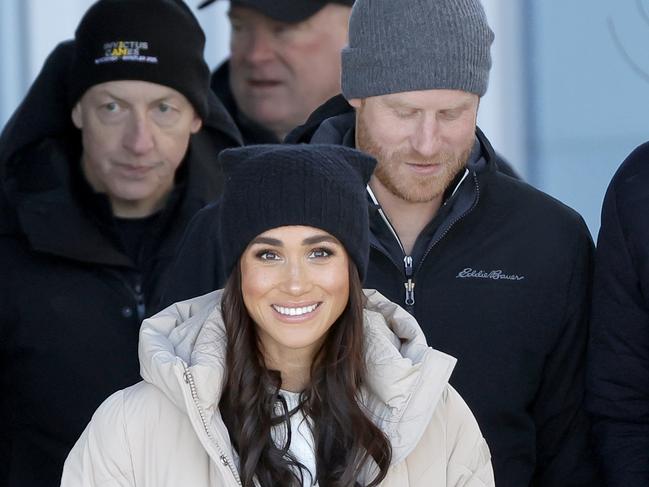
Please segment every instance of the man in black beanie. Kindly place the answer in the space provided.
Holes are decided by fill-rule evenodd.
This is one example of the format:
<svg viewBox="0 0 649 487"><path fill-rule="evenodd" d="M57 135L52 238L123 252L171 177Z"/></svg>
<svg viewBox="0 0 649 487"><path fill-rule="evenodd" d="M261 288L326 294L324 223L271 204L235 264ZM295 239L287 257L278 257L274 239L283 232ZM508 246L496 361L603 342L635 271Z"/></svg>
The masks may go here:
<svg viewBox="0 0 649 487"><path fill-rule="evenodd" d="M154 313L171 258L186 225L196 211L219 194L222 183L217 157L222 148L240 145L240 133L225 110L209 89L209 70L203 58L204 35L187 5L175 0L100 0L87 11L76 31L75 39L57 46L0 138L0 330L0 483L2 487L58 486L65 457L99 404L113 392L140 380L136 346L141 319Z"/></svg>
<svg viewBox="0 0 649 487"><path fill-rule="evenodd" d="M313 110L340 91L340 51L347 41L347 32L350 10L353 0L231 0L228 14L231 25L230 58L213 73L211 83L212 89L231 113L241 131L246 144L280 142L289 131L304 122ZM208 6L217 0L206 0L200 4L199 9Z"/></svg>
<svg viewBox="0 0 649 487"><path fill-rule="evenodd" d="M375 288L418 318L430 345L459 358L451 382L463 396L476 416L490 448L498 487L554 487L599 485L599 480L590 446L590 426L583 408L584 380L593 243L580 215L543 193L498 171L494 151L476 124L478 105L488 86L493 35L479 0L356 0L350 17L349 44L342 52L342 94L356 110L337 113L334 100L325 104L287 138L287 142L334 143L358 148L374 156L379 162L367 188L370 211L370 262L364 287ZM219 257L214 206L200 212L190 226L172 272L174 278L166 292L166 302L213 290L224 282Z"/></svg>

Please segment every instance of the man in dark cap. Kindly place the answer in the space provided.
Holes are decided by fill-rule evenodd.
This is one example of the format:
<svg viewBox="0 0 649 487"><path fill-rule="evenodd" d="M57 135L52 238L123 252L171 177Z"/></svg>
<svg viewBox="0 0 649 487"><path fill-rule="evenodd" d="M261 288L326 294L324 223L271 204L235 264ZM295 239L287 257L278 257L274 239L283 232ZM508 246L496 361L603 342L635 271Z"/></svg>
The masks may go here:
<svg viewBox="0 0 649 487"><path fill-rule="evenodd" d="M209 69L203 58L204 35L191 11L182 2L173 0L100 0L89 9L77 28L74 40L62 44L52 53L27 96L5 128L0 141L0 331L0 483L3 487L58 486L64 459L100 402L113 392L140 380L137 353L138 328L143 318L153 314L168 267L183 230L194 213L218 194L222 183L217 157L222 148L240 145L240 132L209 88Z"/></svg>
<svg viewBox="0 0 649 487"><path fill-rule="evenodd" d="M231 0L228 14L231 24L231 57L212 74L211 87L232 115L243 134L245 143L279 143L289 131L304 122L313 110L340 91L340 51L346 43L349 15L353 0ZM206 0L198 8L212 4L215 0Z"/></svg>

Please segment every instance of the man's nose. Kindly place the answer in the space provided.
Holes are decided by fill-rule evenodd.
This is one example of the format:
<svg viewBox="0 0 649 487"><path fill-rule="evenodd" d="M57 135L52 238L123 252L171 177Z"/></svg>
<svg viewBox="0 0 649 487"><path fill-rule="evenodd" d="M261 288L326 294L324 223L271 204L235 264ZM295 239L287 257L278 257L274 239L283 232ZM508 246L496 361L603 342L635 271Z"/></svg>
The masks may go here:
<svg viewBox="0 0 649 487"><path fill-rule="evenodd" d="M437 121L435 116L426 114L418 120L414 132L411 137L411 143L414 150L421 155L425 157L432 157L438 152L439 146L439 122Z"/></svg>
<svg viewBox="0 0 649 487"><path fill-rule="evenodd" d="M267 62L274 57L274 42L272 34L265 29L261 28L251 29L246 45L245 54L246 61L252 64Z"/></svg>
<svg viewBox="0 0 649 487"><path fill-rule="evenodd" d="M134 113L131 121L124 136L123 143L126 148L134 154L141 155L148 153L154 146L154 140L151 125L151 121L144 115Z"/></svg>

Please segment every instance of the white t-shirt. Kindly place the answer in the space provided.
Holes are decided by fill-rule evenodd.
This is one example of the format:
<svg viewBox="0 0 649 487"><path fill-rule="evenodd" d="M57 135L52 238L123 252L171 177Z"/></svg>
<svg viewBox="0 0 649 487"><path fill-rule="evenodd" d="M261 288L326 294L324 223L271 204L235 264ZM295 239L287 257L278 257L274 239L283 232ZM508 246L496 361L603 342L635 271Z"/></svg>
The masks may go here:
<svg viewBox="0 0 649 487"><path fill-rule="evenodd" d="M303 411L300 409L290 417L291 435L291 439L289 451L295 459L308 469L308 473L302 470L304 480L303 487L312 487L317 486L316 479L316 465L314 440L311 428L312 424L310 419L305 417ZM278 447L282 447L286 444L287 436L286 427L281 424L274 427L271 432L272 437ZM280 390L280 394L286 402L289 411L295 409L299 403L300 393Z"/></svg>

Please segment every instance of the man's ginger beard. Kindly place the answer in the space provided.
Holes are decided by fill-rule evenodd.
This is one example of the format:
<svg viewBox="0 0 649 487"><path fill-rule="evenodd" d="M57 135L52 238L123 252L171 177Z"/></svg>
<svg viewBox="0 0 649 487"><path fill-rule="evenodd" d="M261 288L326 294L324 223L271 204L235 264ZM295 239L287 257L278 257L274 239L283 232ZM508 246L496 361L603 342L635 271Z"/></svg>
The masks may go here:
<svg viewBox="0 0 649 487"><path fill-rule="evenodd" d="M371 155L377 159L377 166L373 174L386 189L399 198L411 203L420 203L429 202L441 197L450 184L465 165L472 150L474 142L473 137L468 141L467 146L462 149L458 156L449 152L441 152L430 158L423 158L418 154L408 150L401 150L391 151L387 148L380 145L371 135L366 122L363 117L362 108L357 111L356 140L357 148ZM418 164L441 164L445 168L441 174L431 175L420 175L412 173L408 168L404 166L405 163Z"/></svg>

